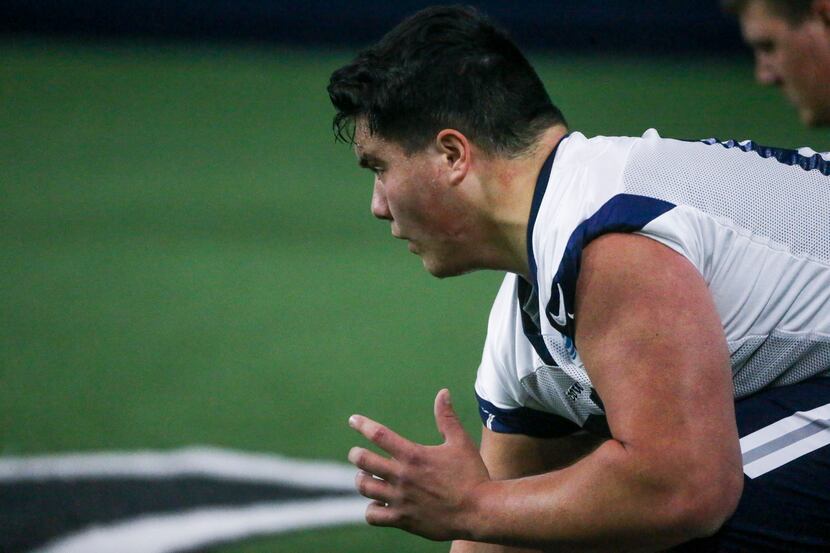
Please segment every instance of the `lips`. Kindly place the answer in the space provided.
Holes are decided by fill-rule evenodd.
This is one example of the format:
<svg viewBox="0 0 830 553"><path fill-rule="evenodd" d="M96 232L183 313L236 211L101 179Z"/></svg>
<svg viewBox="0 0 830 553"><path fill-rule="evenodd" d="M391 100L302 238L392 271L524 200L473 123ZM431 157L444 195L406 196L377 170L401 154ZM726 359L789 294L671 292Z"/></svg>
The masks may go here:
<svg viewBox="0 0 830 553"><path fill-rule="evenodd" d="M397 229L393 227L391 230L391 235L395 238L400 240L404 240L408 241L408 247L409 251L413 253L417 253L416 247L411 239L398 233Z"/></svg>

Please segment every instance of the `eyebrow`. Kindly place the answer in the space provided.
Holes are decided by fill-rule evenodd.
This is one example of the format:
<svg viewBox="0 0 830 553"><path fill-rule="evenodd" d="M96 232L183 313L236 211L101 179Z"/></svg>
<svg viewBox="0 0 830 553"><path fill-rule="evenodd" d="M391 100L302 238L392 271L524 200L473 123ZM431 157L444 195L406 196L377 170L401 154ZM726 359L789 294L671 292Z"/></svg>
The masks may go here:
<svg viewBox="0 0 830 553"><path fill-rule="evenodd" d="M774 42L772 39L765 37L759 38L750 38L746 40L750 47L754 49L768 50L774 48Z"/></svg>

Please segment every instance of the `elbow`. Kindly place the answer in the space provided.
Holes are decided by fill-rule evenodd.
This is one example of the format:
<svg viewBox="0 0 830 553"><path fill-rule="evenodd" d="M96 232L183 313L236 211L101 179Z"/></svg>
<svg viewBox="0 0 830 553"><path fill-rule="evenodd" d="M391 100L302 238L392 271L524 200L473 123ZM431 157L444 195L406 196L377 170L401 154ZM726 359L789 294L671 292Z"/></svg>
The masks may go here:
<svg viewBox="0 0 830 553"><path fill-rule="evenodd" d="M729 471L723 468L702 474L695 478L687 478L673 499L675 508L670 510L673 519L670 524L685 541L698 538L708 537L716 533L732 515L737 508L743 489L743 470L735 470L730 467Z"/></svg>

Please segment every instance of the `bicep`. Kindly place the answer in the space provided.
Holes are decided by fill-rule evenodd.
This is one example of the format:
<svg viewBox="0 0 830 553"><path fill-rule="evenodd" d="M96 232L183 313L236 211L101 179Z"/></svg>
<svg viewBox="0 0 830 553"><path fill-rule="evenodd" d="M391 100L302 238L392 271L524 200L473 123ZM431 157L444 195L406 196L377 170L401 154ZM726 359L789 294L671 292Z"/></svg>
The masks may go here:
<svg viewBox="0 0 830 553"><path fill-rule="evenodd" d="M585 250L581 275L577 286L576 343L590 377L603 402L612 436L626 447L634 447L653 455L671 459L676 465L711 466L715 463L734 471L740 464L729 356L721 321L705 281L690 262L662 244L642 236L611 234L598 239Z"/></svg>

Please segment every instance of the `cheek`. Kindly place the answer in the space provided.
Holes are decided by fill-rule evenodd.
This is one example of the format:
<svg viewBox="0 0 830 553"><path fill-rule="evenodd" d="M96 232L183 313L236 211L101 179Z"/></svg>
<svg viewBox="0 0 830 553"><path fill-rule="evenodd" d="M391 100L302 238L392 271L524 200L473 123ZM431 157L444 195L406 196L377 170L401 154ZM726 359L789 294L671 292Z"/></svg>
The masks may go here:
<svg viewBox="0 0 830 553"><path fill-rule="evenodd" d="M410 219L419 221L427 219L437 210L441 210L441 199L436 192L436 188L433 183L425 179L412 179L400 183L388 191L389 200L402 215Z"/></svg>
<svg viewBox="0 0 830 553"><path fill-rule="evenodd" d="M814 57L815 47L815 43L807 37L795 37L791 36L787 42L786 48L783 49L780 61L782 71L786 72L791 80L798 85L802 87L809 87L821 73L821 69L814 63L804 62Z"/></svg>
<svg viewBox="0 0 830 553"><path fill-rule="evenodd" d="M420 221L425 204L416 192L415 194L410 183L399 183L386 187L386 201L392 216L397 221L405 224Z"/></svg>

